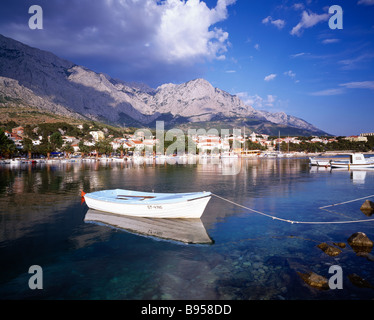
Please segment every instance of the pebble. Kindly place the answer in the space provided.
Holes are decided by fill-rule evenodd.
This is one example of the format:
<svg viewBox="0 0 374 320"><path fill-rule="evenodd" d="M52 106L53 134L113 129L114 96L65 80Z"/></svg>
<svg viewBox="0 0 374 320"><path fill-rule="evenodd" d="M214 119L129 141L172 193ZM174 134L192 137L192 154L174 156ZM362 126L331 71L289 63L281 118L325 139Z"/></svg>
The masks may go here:
<svg viewBox="0 0 374 320"><path fill-rule="evenodd" d="M253 268L255 269L259 269L262 265L262 264L258 262L254 262L256 263L253 263Z"/></svg>

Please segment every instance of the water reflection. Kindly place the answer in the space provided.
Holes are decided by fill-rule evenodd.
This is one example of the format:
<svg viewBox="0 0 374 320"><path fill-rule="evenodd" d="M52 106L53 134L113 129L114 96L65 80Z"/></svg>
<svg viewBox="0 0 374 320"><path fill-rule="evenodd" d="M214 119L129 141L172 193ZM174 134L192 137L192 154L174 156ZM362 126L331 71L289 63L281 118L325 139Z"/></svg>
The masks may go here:
<svg viewBox="0 0 374 320"><path fill-rule="evenodd" d="M105 213L95 210L89 209L85 216L85 222L99 223L128 231L137 234L168 240L173 240L179 242L191 244L212 244L213 240L209 236L201 220L199 219L159 219L145 218L121 216L119 215Z"/></svg>
<svg viewBox="0 0 374 320"><path fill-rule="evenodd" d="M374 279L372 261L359 257L347 246L338 258L325 255L315 245L321 242L343 242L354 232L361 231L374 238L372 224L310 226L280 223L247 211L218 199L212 198L196 228L190 226L177 233L189 238L192 229L201 231L207 242L214 238L214 245L177 245L172 241L154 241L155 237L139 237L138 233L175 239L173 235L164 235L180 227L170 223L158 230L157 223L165 221L110 219L100 213L88 211L86 205L80 203L80 189L89 192L98 190L119 188L143 191L172 192L210 191L248 207L267 213L294 220L317 221L339 219L338 213L318 210L323 206L365 196L374 184L374 172L310 170L308 159L229 159L213 162L208 158L193 164L178 162L169 164L159 158L159 163L113 162L93 162L22 165L16 167L0 166L0 248L3 271L0 275L0 297L36 297L27 287L27 270L32 263L42 265L45 273L46 289L39 293L38 298L97 299L274 299L373 298L373 294L353 289L345 282L343 291L320 293L307 289L296 272L306 269L328 276L328 266L338 263L347 272L364 273L367 279ZM359 201L339 207L339 212L362 220ZM121 232L120 227L132 232Z"/></svg>

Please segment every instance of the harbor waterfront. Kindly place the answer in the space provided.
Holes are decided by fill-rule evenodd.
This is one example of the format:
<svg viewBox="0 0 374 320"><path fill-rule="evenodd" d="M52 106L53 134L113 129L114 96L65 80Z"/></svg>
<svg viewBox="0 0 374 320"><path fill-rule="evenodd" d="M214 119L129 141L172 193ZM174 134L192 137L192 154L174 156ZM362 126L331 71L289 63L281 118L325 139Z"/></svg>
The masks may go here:
<svg viewBox="0 0 374 320"><path fill-rule="evenodd" d="M357 232L365 233L369 239L374 240L373 219L359 209L364 201L374 199L374 169L352 170L312 166L308 157L208 157L198 157L194 163L188 162L188 157L173 157L172 160L135 158L119 161L106 159L101 161L76 160L68 161L54 160L44 163L0 164L0 253L2 266L0 276L0 299L57 299L190 300L369 300L374 298L374 273L372 248L358 252L347 240ZM160 225L159 221L111 218L98 211L91 211L81 197L81 191L92 192L112 189L121 189L160 193L212 192L212 197L199 221L184 223L167 220ZM329 272L331 266L342 270L342 288L316 288L305 281L307 275L314 274L329 280L334 274ZM30 289L30 266L40 266L43 278L43 289ZM323 250L326 246L340 249L333 256ZM194 230L200 237L190 238Z"/></svg>

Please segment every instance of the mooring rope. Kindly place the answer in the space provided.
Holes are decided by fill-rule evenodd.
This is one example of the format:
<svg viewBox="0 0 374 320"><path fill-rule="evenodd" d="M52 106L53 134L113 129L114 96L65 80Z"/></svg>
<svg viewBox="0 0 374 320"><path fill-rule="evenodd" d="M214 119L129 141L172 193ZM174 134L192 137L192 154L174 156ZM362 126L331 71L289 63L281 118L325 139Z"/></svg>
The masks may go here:
<svg viewBox="0 0 374 320"><path fill-rule="evenodd" d="M361 200L366 199L373 197L374 197L374 195L369 195L371 196L367 196L365 197L359 198L352 200L347 201L335 204L329 205L322 207L318 208L320 209L324 209L330 207L336 206L349 203Z"/></svg>
<svg viewBox="0 0 374 320"><path fill-rule="evenodd" d="M261 215L272 219L293 224L343 224L356 223L373 222L374 220L374 219L357 220L343 221L300 221L285 219L273 216L274 215L267 214L240 204L220 196L213 193L211 193L213 197L214 196L222 200L237 206ZM374 195L370 196L369 196L358 199L351 200L344 203L347 203L356 201L369 198L374 196ZM327 206L319 208L320 209L328 207L329 206ZM342 203L338 203L340 204L334 204L336 205L344 204Z"/></svg>

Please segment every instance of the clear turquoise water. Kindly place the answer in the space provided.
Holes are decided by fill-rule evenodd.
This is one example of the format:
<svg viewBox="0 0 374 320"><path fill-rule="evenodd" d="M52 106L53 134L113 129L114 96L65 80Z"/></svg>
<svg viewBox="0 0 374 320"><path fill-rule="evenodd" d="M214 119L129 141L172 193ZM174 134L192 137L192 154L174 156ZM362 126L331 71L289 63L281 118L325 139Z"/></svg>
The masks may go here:
<svg viewBox="0 0 374 320"><path fill-rule="evenodd" d="M347 276L354 273L374 284L374 262L357 255L346 242L353 233L361 231L374 241L374 223L313 225L303 224L291 224L271 219L212 197L201 220L214 243L210 245L183 244L140 235L101 224L84 222L87 206L80 200L80 189L87 192L105 189L119 188L160 192L176 192L209 191L253 209L282 218L301 221L328 221L370 219L359 210L364 200L349 203L324 211L319 207L363 197L374 194L374 171L352 172L346 171L310 170L307 159L266 159L212 164L172 165L96 163L24 166L12 168L0 166L0 299L83 299L170 300L174 299L223 300L281 300L374 299L374 289L356 286ZM319 290L306 285L298 274L312 271L327 278L331 276L328 272L330 265L339 265L343 271L343 290ZM43 270L43 290L31 290L27 284L31 276L27 271L31 265L40 265ZM337 257L328 256L316 246L322 242L345 242L347 245Z"/></svg>

